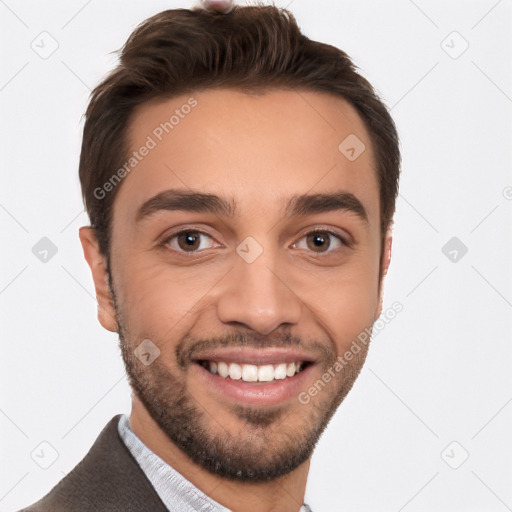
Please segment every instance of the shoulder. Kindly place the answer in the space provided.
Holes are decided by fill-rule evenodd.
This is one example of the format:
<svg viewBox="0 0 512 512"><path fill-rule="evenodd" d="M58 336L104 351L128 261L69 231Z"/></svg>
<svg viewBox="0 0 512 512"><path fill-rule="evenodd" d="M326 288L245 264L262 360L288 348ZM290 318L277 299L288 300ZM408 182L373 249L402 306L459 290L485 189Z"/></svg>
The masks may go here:
<svg viewBox="0 0 512 512"><path fill-rule="evenodd" d="M35 503L23 509L19 512L67 512L71 509L75 512L124 512L150 510L157 512L166 512L167 510L144 473L127 448L118 433L118 423L121 415L115 415L103 429L89 451L76 467L50 490L48 494Z"/></svg>

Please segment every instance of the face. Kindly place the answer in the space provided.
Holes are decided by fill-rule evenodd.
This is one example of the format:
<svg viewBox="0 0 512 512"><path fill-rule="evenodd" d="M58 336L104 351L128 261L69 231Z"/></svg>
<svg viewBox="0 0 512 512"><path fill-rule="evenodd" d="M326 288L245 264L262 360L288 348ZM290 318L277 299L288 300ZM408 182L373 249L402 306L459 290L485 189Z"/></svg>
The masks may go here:
<svg viewBox="0 0 512 512"><path fill-rule="evenodd" d="M141 157L123 180L114 203L110 260L113 300L99 293L101 323L108 329L118 331L123 357L134 393L167 437L197 464L215 474L241 481L266 481L292 471L310 457L317 440L359 374L367 353L367 344L339 369L337 363L361 332L371 327L380 313L379 280L389 264L389 237L380 259L379 196L374 157L367 131L355 110L343 100L323 93L276 90L253 96L225 88L143 104L135 113L129 134L130 147ZM355 160L337 148L352 133L367 147Z"/></svg>

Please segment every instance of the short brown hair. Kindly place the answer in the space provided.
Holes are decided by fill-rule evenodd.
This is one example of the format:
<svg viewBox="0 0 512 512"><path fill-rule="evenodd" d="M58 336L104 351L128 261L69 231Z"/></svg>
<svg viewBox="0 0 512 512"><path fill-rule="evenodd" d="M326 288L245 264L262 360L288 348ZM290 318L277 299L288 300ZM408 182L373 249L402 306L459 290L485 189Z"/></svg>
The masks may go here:
<svg viewBox="0 0 512 512"><path fill-rule="evenodd" d="M213 14L201 9L180 9L164 11L146 20L135 29L120 51L120 64L93 90L86 113L79 167L79 173L84 203L98 240L101 253L108 258L113 204L119 185L99 199L97 192L127 160L128 150L127 132L134 109L141 104L155 98L167 98L194 91L224 87L238 88L246 92L267 90L272 88L303 89L334 94L348 101L359 113L370 135L376 158L380 197L380 217L382 242L394 216L400 170L400 156L397 132L392 118L368 81L359 74L347 54L338 48L312 40L302 34L293 15L287 10L271 6L237 6L228 14Z"/></svg>

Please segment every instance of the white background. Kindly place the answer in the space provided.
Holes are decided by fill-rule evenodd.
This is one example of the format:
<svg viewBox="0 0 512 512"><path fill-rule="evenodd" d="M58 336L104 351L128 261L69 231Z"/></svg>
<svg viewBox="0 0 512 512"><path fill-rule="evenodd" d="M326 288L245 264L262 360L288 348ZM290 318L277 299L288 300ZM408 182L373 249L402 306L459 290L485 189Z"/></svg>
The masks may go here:
<svg viewBox="0 0 512 512"><path fill-rule="evenodd" d="M511 355L512 293L511 251L512 183L512 5L510 0L450 1L318 1L294 0L288 4L306 35L345 49L389 105L402 137L403 171L397 208L392 263L387 279L385 308L399 300L405 309L374 338L365 368L322 438L314 455L305 499L315 512L512 511L512 388ZM115 54L138 22L166 8L193 6L187 2L144 0L62 0L54 2L2 0L0 4L1 70L0 78L1 158L0 217L2 225L0 296L2 323L0 426L1 430L0 511L13 511L40 498L81 460L107 422L116 414L130 411L130 394L115 336L97 323L93 283L78 240L78 228L89 223L82 206L77 172L83 115L90 90L115 63ZM59 457L48 469L39 468L30 455L44 440L54 447ZM42 59L30 46L46 30L60 45L50 58ZM32 247L45 235L59 248L57 254L44 264L32 252ZM454 235L468 247L468 253L455 263L445 256L441 249ZM450 468L465 454L470 456L458 469ZM470 47L456 59L466 42Z"/></svg>

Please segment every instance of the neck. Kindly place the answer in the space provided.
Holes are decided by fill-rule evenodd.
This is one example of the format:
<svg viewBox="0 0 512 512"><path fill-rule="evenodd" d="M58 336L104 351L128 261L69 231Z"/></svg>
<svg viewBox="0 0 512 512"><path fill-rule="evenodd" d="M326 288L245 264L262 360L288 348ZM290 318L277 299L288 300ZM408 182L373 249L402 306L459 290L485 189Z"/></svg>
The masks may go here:
<svg viewBox="0 0 512 512"><path fill-rule="evenodd" d="M233 512L245 512L249 509L253 512L298 512L303 504L310 459L291 472L269 482L257 483L237 482L217 476L197 465L171 441L152 418L138 399L134 395L130 420L130 424L133 431L147 447L204 493Z"/></svg>

